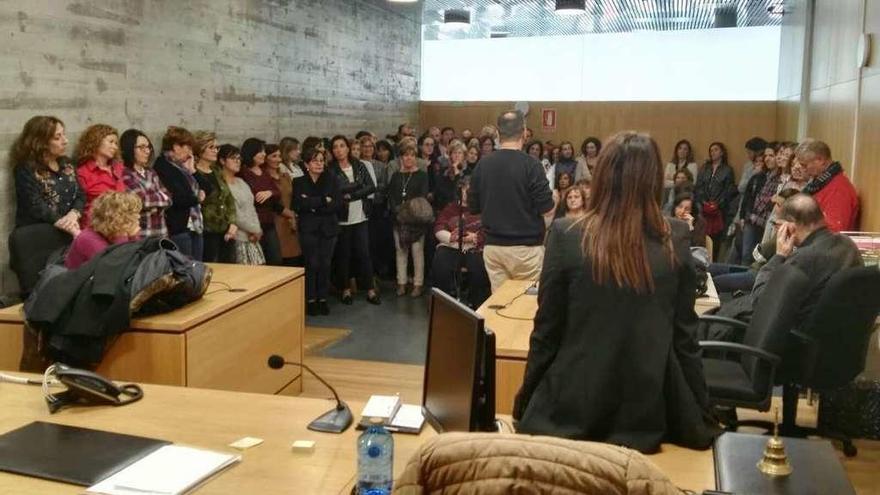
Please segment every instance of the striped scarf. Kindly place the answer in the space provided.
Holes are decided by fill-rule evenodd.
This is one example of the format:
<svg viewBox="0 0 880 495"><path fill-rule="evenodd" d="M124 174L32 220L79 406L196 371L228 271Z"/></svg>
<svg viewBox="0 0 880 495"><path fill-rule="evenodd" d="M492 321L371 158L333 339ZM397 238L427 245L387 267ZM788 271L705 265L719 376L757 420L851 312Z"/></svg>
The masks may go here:
<svg viewBox="0 0 880 495"><path fill-rule="evenodd" d="M820 174L807 183L801 192L812 195L816 193L826 186L835 176L843 172L842 167L839 162L834 162L827 167L825 171Z"/></svg>

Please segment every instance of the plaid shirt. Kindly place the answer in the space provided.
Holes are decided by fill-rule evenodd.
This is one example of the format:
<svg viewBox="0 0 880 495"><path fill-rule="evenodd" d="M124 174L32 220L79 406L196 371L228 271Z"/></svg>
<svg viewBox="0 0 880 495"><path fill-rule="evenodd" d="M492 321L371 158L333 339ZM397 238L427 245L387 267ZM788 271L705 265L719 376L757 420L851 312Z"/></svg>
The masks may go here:
<svg viewBox="0 0 880 495"><path fill-rule="evenodd" d="M131 168L126 167L123 172L123 181L128 191L135 193L142 199L143 207L140 216L141 237L147 237L156 236L167 237L168 233L163 212L171 203L171 198L169 194L161 183L155 171L147 167L142 174Z"/></svg>

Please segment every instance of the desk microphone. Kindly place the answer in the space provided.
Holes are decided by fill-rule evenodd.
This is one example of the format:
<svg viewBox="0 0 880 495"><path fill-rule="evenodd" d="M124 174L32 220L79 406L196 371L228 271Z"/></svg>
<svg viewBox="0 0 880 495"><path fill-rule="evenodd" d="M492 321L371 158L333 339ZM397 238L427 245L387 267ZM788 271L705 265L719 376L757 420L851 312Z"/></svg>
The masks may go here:
<svg viewBox="0 0 880 495"><path fill-rule="evenodd" d="M345 402L342 402L334 388L314 371L302 363L287 361L281 356L276 354L269 357L267 363L270 368L275 369L280 369L286 365L298 366L307 371L329 389L333 394L336 401L336 407L320 416L313 421L307 426L309 430L331 433L341 433L348 429L354 420L350 409Z"/></svg>

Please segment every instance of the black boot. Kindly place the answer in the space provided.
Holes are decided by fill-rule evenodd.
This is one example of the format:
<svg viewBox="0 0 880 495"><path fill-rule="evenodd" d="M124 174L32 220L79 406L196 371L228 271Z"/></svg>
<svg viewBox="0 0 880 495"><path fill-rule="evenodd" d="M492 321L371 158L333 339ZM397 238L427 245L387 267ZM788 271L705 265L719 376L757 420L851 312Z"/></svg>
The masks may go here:
<svg viewBox="0 0 880 495"><path fill-rule="evenodd" d="M317 302L315 301L310 301L308 302L307 303L306 312L308 316L317 316L319 313L319 307Z"/></svg>

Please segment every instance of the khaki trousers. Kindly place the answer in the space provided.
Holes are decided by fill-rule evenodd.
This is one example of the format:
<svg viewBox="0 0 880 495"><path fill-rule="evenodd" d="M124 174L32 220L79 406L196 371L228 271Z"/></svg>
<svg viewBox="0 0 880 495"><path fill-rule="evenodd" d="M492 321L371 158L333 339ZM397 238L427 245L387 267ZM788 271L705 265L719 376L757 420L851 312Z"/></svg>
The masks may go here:
<svg viewBox="0 0 880 495"><path fill-rule="evenodd" d="M544 246L509 246L485 245L483 253L485 267L489 277L493 294L507 279L520 280L538 280L542 268L544 253Z"/></svg>

